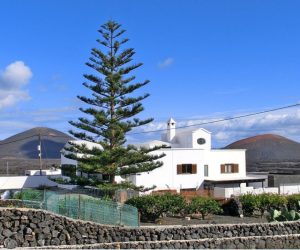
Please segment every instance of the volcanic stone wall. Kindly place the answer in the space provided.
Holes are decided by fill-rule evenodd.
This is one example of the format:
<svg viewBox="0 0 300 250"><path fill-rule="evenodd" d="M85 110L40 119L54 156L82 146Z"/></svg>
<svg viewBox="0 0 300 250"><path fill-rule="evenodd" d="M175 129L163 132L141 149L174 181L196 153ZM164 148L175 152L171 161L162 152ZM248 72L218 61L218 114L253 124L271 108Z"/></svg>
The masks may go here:
<svg viewBox="0 0 300 250"><path fill-rule="evenodd" d="M51 246L51 248L56 246L69 245L69 248L160 248L229 248L300 248L300 222L271 223L257 224L217 225L179 226L130 228L120 227L112 227L89 222L75 220L60 216L41 210L28 209L2 208L0 211L0 244L8 248L21 247L39 247Z"/></svg>

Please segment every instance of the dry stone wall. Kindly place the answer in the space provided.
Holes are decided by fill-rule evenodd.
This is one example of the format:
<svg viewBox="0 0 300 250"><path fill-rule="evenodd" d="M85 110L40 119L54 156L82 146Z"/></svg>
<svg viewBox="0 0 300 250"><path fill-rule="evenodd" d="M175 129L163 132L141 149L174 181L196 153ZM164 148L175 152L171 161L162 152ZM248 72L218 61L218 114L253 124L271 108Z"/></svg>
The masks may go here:
<svg viewBox="0 0 300 250"><path fill-rule="evenodd" d="M41 210L28 209L2 208L0 211L0 244L8 248L21 247L39 247L69 245L77 245L77 247L94 248L187 248L191 247L196 248L278 248L284 247L291 248L300 248L300 222L253 224L223 225L176 226L160 227L146 227L136 228L114 227L107 226L94 223L75 220L60 216Z"/></svg>

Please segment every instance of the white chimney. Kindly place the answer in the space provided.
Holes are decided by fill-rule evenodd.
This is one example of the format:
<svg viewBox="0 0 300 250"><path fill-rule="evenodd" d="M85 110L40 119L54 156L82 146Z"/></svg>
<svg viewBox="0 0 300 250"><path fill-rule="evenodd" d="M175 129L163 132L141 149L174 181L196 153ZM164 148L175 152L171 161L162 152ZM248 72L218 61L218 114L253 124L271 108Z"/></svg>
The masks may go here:
<svg viewBox="0 0 300 250"><path fill-rule="evenodd" d="M176 134L176 122L171 118L170 118L167 123L167 138L168 142L171 142L175 136Z"/></svg>

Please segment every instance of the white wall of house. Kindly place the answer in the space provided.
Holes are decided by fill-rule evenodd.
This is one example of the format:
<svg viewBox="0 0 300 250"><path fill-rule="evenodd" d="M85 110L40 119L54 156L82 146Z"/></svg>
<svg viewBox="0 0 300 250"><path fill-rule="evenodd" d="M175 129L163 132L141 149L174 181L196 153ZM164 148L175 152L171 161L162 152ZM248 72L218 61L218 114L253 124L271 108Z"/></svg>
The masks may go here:
<svg viewBox="0 0 300 250"><path fill-rule="evenodd" d="M246 176L246 164L245 151L247 150L241 149L230 150L222 149L220 150L208 150L204 151L204 155L205 161L208 166L208 176L204 178L206 179L223 180L237 178L235 179L241 178ZM238 173L221 173L221 164L238 164L239 168L239 169Z"/></svg>
<svg viewBox="0 0 300 250"><path fill-rule="evenodd" d="M152 171L131 176L127 179L139 186L151 187L155 185L157 190L166 189L183 189L198 188L202 187L204 180L205 179L210 177L217 180L229 179L233 178L237 179L245 176L245 150L233 150L233 154L219 150L215 150L209 151L200 149L182 148L172 148L170 149L165 149L153 152L153 154L159 154L163 152L167 155L159 160L164 163L163 166ZM194 174L177 174L177 164L197 164L197 172ZM220 164L233 163L239 164L240 173L222 174ZM204 177L204 165L208 165L208 177Z"/></svg>
<svg viewBox="0 0 300 250"><path fill-rule="evenodd" d="M198 157L198 154L201 155L201 150L195 149L191 150L191 149L166 149L157 151L152 154L159 154L163 152L167 155L160 160L165 164L161 167L149 172L141 173L137 175L130 176L129 180L133 182L139 186L151 187L156 184L157 189L169 189L191 188L191 182L193 183L193 187L201 185L203 181L204 177L204 173L202 168L200 167L201 163L201 157ZM197 174L183 174L177 175L177 164L197 164Z"/></svg>
<svg viewBox="0 0 300 250"><path fill-rule="evenodd" d="M66 149L72 146L68 143L64 146L66 147L62 150L61 151L61 165L73 165L77 166L77 161L75 160L70 159L64 156L64 154L68 154L69 153ZM72 140L71 143L74 143L78 145L86 145L86 147L90 150L94 148L102 149L102 146L96 143L86 141L82 140ZM77 157L89 157L83 154L77 153Z"/></svg>
<svg viewBox="0 0 300 250"><path fill-rule="evenodd" d="M67 158L62 154L61 155L61 165L72 165L77 166L77 162L78 161L74 160Z"/></svg>
<svg viewBox="0 0 300 250"><path fill-rule="evenodd" d="M159 154L163 152L167 155L159 160L163 162L163 166L147 173L139 174L126 178L139 186L151 187L155 185L157 190L172 189L191 189L203 187L204 180L213 180L217 181L222 180L237 180L246 177L246 169L245 150L243 149L226 150L228 149L214 150L211 149L211 133L203 128L196 129L176 130L176 122L171 118L167 123L167 129L166 133L162 134L162 140L160 141L156 140L142 145L144 146L153 147L156 145L162 145L165 141L171 148L167 149L163 149L151 153L155 154ZM197 169L196 173L177 173L177 166L182 164L196 164ZM233 164L238 165L238 172L225 173L221 173L221 164ZM220 186L240 187L239 183L235 184L224 184ZM206 177L204 172L205 164L208 169L208 174Z"/></svg>

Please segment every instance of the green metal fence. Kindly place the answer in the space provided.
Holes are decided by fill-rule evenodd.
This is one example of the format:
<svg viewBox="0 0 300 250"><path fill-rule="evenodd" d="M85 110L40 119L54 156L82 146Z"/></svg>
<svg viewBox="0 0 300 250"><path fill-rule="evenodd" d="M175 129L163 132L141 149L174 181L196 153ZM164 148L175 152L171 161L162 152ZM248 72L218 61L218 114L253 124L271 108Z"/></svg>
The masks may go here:
<svg viewBox="0 0 300 250"><path fill-rule="evenodd" d="M26 207L40 208L62 215L72 218L96 222L98 223L112 225L139 226L138 211L135 207L128 205L110 201L108 201L83 194L69 193L64 193L46 190L35 190L23 190L21 196L22 201Z"/></svg>

